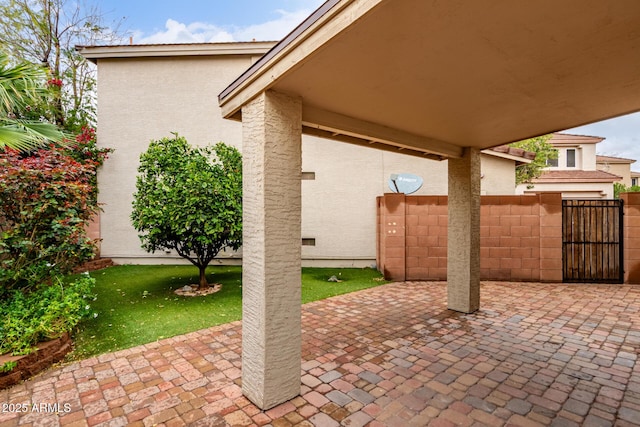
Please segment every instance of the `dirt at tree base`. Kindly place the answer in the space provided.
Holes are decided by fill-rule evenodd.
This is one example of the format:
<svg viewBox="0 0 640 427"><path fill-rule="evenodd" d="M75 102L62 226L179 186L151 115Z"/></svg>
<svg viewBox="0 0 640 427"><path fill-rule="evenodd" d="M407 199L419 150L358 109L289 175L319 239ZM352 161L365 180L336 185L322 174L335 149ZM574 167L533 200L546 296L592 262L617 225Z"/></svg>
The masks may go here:
<svg viewBox="0 0 640 427"><path fill-rule="evenodd" d="M174 291L175 295L192 297L209 295L217 292L221 290L222 286L219 282L214 284L210 284L207 288L200 290L197 285L188 285L177 289Z"/></svg>

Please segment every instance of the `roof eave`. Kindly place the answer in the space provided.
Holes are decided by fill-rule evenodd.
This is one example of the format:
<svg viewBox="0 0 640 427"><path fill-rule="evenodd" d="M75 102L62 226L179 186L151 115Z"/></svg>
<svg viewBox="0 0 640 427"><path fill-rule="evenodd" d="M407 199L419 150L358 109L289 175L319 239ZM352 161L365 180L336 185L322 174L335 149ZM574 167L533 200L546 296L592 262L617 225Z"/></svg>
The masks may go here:
<svg viewBox="0 0 640 427"><path fill-rule="evenodd" d="M101 59L165 57L196 56L241 55L264 55L276 42L246 42L212 43L170 44L128 45L96 46L76 46L76 50L86 58L95 63Z"/></svg>
<svg viewBox="0 0 640 427"><path fill-rule="evenodd" d="M296 28L286 36L261 58L243 73L218 95L218 99L222 112L223 117L228 118L240 119L240 108L258 94L273 85L278 79L292 68L291 64L298 64L311 52L319 48L337 33L346 28L362 14L373 7L382 0L372 0L357 2L350 0L327 0ZM340 15L340 19L332 19L348 6L355 8L353 13ZM295 50L304 43L306 44L303 55ZM329 31L318 31L331 21ZM290 60L282 61L282 58L293 53Z"/></svg>
<svg viewBox="0 0 640 427"><path fill-rule="evenodd" d="M519 163L523 163L528 164L534 160L529 158L513 155L508 153L492 150L494 149L487 149L481 151L481 153L492 156L506 159L515 161Z"/></svg>

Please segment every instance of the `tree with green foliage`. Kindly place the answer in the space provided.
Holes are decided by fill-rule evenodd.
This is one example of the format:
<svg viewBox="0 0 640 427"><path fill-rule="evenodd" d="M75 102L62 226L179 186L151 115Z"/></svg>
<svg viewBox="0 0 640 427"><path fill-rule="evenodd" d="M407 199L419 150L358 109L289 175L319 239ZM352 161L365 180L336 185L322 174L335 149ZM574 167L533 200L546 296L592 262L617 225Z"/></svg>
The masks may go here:
<svg viewBox="0 0 640 427"><path fill-rule="evenodd" d="M44 85L46 75L43 68L27 62L12 64L8 56L0 50L0 150L7 147L24 151L32 149L48 141L62 141L65 136L55 125L41 120L27 118L29 112L34 105L41 103L48 93L47 89Z"/></svg>
<svg viewBox="0 0 640 427"><path fill-rule="evenodd" d="M625 186L623 183L617 182L613 184L614 188L614 198L619 200L621 192L622 193L633 192L640 192L640 186L636 185L629 186Z"/></svg>
<svg viewBox="0 0 640 427"><path fill-rule="evenodd" d="M47 101L34 106L33 114L56 124L73 133L79 133L82 127L95 125L95 95L96 79L95 66L85 59L76 49L76 45L112 44L123 39L118 31L119 23L115 22L108 26L104 24L105 19L96 4L66 0L0 0L0 48L8 53L14 60L27 61L40 66L47 70L47 80L50 90Z"/></svg>
<svg viewBox="0 0 640 427"><path fill-rule="evenodd" d="M526 183L531 183L535 178L539 177L548 165L547 162L550 159L557 159L558 155L557 150L548 141L552 135L550 134L520 141L510 144L511 147L519 148L536 154L535 158L529 164L522 164L516 167L516 185Z"/></svg>
<svg viewBox="0 0 640 427"><path fill-rule="evenodd" d="M131 218L134 226L139 233L143 248L151 253L160 250L175 250L178 255L188 260L199 269L199 289L208 287L205 271L208 264L225 248L238 249L242 243L242 158L238 150L221 142L211 147L199 148L191 147L184 138L174 133L174 137L151 142L147 151L141 155Z"/></svg>

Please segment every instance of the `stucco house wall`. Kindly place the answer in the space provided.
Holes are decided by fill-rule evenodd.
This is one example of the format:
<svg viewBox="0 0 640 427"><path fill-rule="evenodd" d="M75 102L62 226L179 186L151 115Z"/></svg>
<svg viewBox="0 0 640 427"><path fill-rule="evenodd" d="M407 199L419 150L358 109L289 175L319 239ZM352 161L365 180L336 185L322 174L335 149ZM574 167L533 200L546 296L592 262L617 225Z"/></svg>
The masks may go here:
<svg viewBox="0 0 640 427"><path fill-rule="evenodd" d="M148 253L141 249L137 233L131 224L130 216L139 157L151 141L179 132L193 145L204 145L221 141L241 149L242 128L240 123L223 119L215 98L235 77L260 56L254 53L238 54L238 50L251 47L252 43L238 43L233 54L229 54L228 43L213 47L207 55L167 55L168 46L151 46L143 53L136 51L139 47L119 47L129 56L114 58L107 55L92 59L98 62L98 145L115 149L99 173L99 200L104 210L100 217L101 256L110 258L119 263L175 263L183 261L174 253ZM376 197L388 192L388 180L391 173L411 173L424 177L424 185L415 195L434 195L447 194L447 163L362 147L310 136L303 136L302 159L302 212L303 264L321 266L367 266L376 263ZM515 194L515 158L484 153L482 157L482 194ZM241 252L221 254L219 262L239 262Z"/></svg>
<svg viewBox="0 0 640 427"><path fill-rule="evenodd" d="M447 161L441 162L371 149L313 137L303 136L303 172L314 172L315 180L302 180L302 239L315 239L315 246L302 246L303 261L304 265L368 265L374 262L376 255L376 197L389 192L388 179L392 173L412 173L423 177L425 183L415 195L443 195L447 193ZM482 194L515 194L515 161L482 153L481 159L484 176L481 182Z"/></svg>
<svg viewBox="0 0 640 427"><path fill-rule="evenodd" d="M597 169L616 175L622 178L620 183L626 186L632 186L632 176L631 165L637 160L624 158L610 156L596 155L596 165Z"/></svg>
<svg viewBox="0 0 640 427"><path fill-rule="evenodd" d="M631 184L630 168L630 164L611 164L606 167L601 167L603 168L598 167L598 169L620 176L622 179L620 182L626 186L630 186Z"/></svg>
<svg viewBox="0 0 640 427"><path fill-rule="evenodd" d="M98 74L98 145L115 149L99 173L99 198L103 211L100 219L101 251L102 256L122 260L139 258L136 262L144 261L150 255L141 249L139 239L131 224L130 215L140 154L147 149L149 142L179 132L192 144L201 145L222 140L237 147L241 144L241 124L222 119L216 110L214 95L228 83L238 71L251 65L251 57L221 57L216 64L204 58L174 58L170 61L152 58L141 60L117 59L103 59L99 61ZM161 258L167 258L166 254L155 254Z"/></svg>
<svg viewBox="0 0 640 427"><path fill-rule="evenodd" d="M515 161L509 161L505 162L505 159L489 155L482 155L481 162L481 195L510 195L515 194Z"/></svg>

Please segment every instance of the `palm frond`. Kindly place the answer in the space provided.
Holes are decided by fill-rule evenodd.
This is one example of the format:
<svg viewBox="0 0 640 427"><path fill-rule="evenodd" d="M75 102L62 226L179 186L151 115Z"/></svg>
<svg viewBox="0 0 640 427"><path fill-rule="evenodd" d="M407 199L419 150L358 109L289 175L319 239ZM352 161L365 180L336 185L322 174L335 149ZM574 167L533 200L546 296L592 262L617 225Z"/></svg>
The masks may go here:
<svg viewBox="0 0 640 427"><path fill-rule="evenodd" d="M46 85L46 73L42 67L26 62L15 64L11 62L8 55L0 50L0 148L9 147L24 151L39 147L48 142L61 142L69 136L61 131L53 124L41 121L27 120L16 118L21 111L25 111L28 107L42 102L47 92Z"/></svg>
<svg viewBox="0 0 640 427"><path fill-rule="evenodd" d="M46 74L43 68L33 64L24 62L16 65L11 64L8 55L0 50L0 116L6 116L31 104L35 104L44 97L47 91L44 85L45 84Z"/></svg>
<svg viewBox="0 0 640 427"><path fill-rule="evenodd" d="M24 151L39 147L49 142L62 142L70 136L59 130L55 125L49 123L12 119L0 119L0 148L8 147Z"/></svg>

